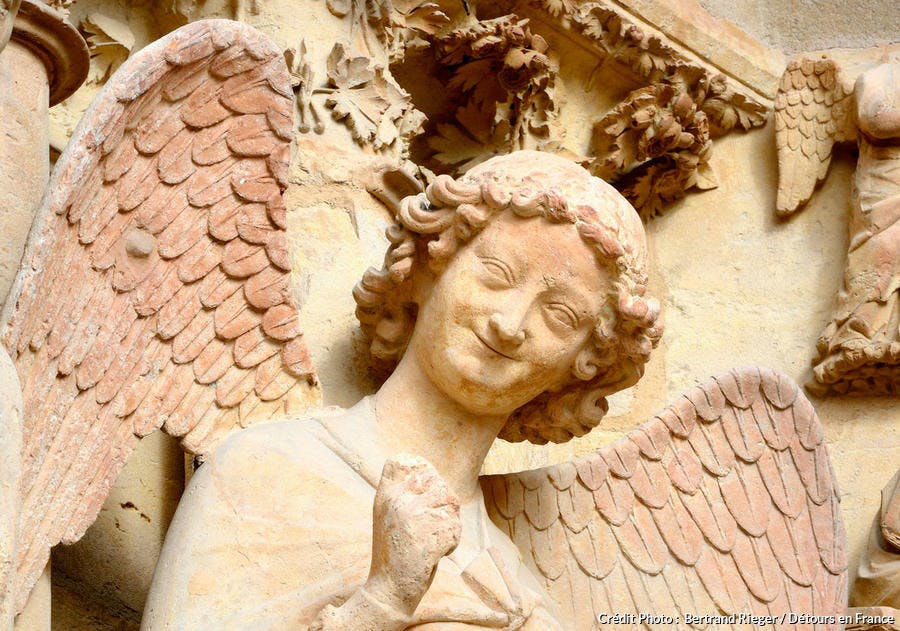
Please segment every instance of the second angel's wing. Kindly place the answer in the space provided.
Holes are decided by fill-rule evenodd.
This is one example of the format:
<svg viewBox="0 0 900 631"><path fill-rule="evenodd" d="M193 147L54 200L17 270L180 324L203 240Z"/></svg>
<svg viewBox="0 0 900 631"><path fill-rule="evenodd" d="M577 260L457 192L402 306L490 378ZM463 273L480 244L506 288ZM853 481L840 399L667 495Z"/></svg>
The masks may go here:
<svg viewBox="0 0 900 631"><path fill-rule="evenodd" d="M56 542L74 542L94 520L112 484L140 437L162 427L196 454L210 450L229 430L285 409L288 401L310 397L311 367L292 302L283 198L289 164L293 105L290 80L280 50L250 27L225 20L192 23L141 51L118 71L94 102L60 160L29 240L21 272L9 301L4 341L14 360L24 390L23 493L17 599L20 608Z"/></svg>
<svg viewBox="0 0 900 631"><path fill-rule="evenodd" d="M748 616L777 616L779 624L762 624L753 628L814 628L787 618L791 613L825 617L842 613L846 606L847 557L837 489L815 410L789 378L756 368L732 372L695 389L627 437L584 458L533 471L482 478L490 518L513 539L562 612L568 627L582 631L599 628L674 628L666 619L640 620L640 614L666 614L677 618L676 628L752 628ZM619 624L601 614L633 614L639 625ZM687 621L686 614L742 617ZM840 628L823 623L815 628Z"/></svg>
<svg viewBox="0 0 900 631"><path fill-rule="evenodd" d="M775 101L776 142L778 151L779 183L776 203L779 214L786 215L792 213L809 200L816 184L825 178L831 159L833 147L836 142L854 140L856 134L852 116L853 86L846 83L836 62L828 58L813 61L805 58L789 63L782 77Z"/></svg>

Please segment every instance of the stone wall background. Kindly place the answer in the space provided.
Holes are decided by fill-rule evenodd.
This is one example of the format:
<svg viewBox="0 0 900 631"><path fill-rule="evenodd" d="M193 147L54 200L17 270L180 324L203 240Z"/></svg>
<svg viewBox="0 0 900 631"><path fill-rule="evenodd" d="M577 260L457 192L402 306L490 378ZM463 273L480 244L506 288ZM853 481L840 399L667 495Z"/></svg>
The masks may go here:
<svg viewBox="0 0 900 631"><path fill-rule="evenodd" d="M667 331L642 383L614 397L609 416L591 436L562 446L537 447L499 443L488 458L487 473L534 467L581 454L619 437L669 403L680 392L735 365L758 364L781 370L803 384L809 377L815 341L825 325L842 278L847 240L847 212L854 157L850 152L837 155L831 175L803 212L786 222L775 219L776 161L772 123L765 128L717 140L712 161L720 183L718 189L686 197L648 225L656 272L651 290L663 300ZM53 629L75 631L94 629L137 629L158 550L180 494L187 467L176 442L159 434L144 441L125 469L98 520L79 544L53 552ZM343 151L351 145L347 135L333 134L334 153L314 165L325 172L319 198L288 199L294 257L301 275L294 288L304 297L303 324L322 379L324 403L347 405L374 387L353 357L351 288L366 267L380 262L385 244L378 233L387 218L353 177L358 168ZM854 567L878 505L878 493L900 464L900 407L896 399L811 398L821 418L844 498L842 506ZM701 0L715 16L727 18L786 57L800 51L841 46L863 46L900 40L900 15L891 3L856 0L778 3L773 0L730 3L720 0ZM294 46L304 34L308 41L333 42L340 32L340 21L322 17L321 0L227 0L144 2L117 0L77 0L70 19L76 24L92 12L105 13L128 25L135 39L134 50L187 20L202 16L241 17L255 24L283 46ZM61 144L98 88L95 82L52 112L51 137ZM573 90L567 104L566 121L599 118L605 108L583 91ZM292 179L308 183L311 155L293 168ZM692 11L700 10L693 0L669 3Z"/></svg>
<svg viewBox="0 0 900 631"><path fill-rule="evenodd" d="M895 3L885 0L758 0L744 2L732 2L728 0L700 0L700 4L712 14L731 21L770 47L782 50L789 55L806 51L837 47L860 48L895 43L900 35L900 16Z"/></svg>

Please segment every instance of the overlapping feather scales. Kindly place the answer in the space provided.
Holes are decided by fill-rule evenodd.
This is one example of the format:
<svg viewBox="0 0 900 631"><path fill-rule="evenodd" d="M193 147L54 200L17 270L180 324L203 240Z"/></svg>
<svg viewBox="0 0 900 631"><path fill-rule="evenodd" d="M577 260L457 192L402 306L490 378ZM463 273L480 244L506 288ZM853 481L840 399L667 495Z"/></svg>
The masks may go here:
<svg viewBox="0 0 900 631"><path fill-rule="evenodd" d="M696 388L653 419L624 438L581 459L538 470L481 478L491 519L512 538L560 608L569 627L578 631L600 628L597 617L600 613L667 614L680 617L679 628L689 628L683 614L780 616L791 612L819 616L840 615L846 607L847 556L838 495L820 424L811 405L788 378L764 369L737 370ZM776 628L801 629L815 626L786 623ZM647 624L648 628L672 629L670 624ZM707 628L732 628L726 624Z"/></svg>
<svg viewBox="0 0 900 631"><path fill-rule="evenodd" d="M846 85L836 62L828 58L817 60L803 59L789 63L781 79L775 102L776 143L778 148L779 182L777 205L779 213L790 214L808 201L817 183L825 179L831 159L834 143L856 139L852 108L852 84Z"/></svg>
<svg viewBox="0 0 900 631"><path fill-rule="evenodd" d="M292 302L282 193L287 185L293 106L289 77L279 50L251 28L224 20L193 23L142 51L120 69L94 103L60 161L29 242L24 265L14 289L14 308L3 338L20 374L25 397L23 504L20 526L24 541L19 562L18 604L20 608L47 560L51 545L77 540L94 519L116 477L140 437L162 427L195 453L208 451L233 428L284 409L287 399L308 396L313 371Z"/></svg>

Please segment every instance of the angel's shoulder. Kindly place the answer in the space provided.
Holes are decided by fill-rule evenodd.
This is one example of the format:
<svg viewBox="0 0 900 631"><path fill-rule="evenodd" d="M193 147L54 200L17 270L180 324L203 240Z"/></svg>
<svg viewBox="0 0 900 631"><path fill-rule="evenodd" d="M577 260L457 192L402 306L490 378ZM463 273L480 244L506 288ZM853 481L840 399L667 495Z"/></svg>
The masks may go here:
<svg viewBox="0 0 900 631"><path fill-rule="evenodd" d="M371 518L374 489L330 447L318 421L313 419L262 424L245 429L227 439L193 475L170 526L145 611L145 629L235 629L280 627L284 620L309 620L337 591L336 586L354 586L365 579L371 546Z"/></svg>
<svg viewBox="0 0 900 631"><path fill-rule="evenodd" d="M323 495L350 493L371 497L374 490L351 464L316 416L300 420L289 420L260 424L241 431L226 439L194 476L199 485L213 486L216 495L238 498L246 504L273 505L273 496L284 498L276 504L287 502L302 503L304 498L315 501Z"/></svg>

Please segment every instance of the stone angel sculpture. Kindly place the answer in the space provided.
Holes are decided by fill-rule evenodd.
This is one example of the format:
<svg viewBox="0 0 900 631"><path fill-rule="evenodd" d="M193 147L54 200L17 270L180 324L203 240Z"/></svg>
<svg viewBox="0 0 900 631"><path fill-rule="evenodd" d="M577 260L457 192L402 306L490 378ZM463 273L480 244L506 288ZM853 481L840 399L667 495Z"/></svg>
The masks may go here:
<svg viewBox="0 0 900 631"><path fill-rule="evenodd" d="M802 611L808 627L835 628L846 599L846 555L836 490L820 426L810 404L788 379L764 369L740 369L697 388L626 438L581 459L538 470L479 478L481 465L494 439L562 442L591 430L606 412L605 396L637 381L661 332L658 302L646 295L646 244L637 213L613 188L566 159L536 152L518 152L480 164L457 181L441 175L421 194L403 200L383 269L369 271L356 288L357 311L374 361L390 374L379 391L349 410L255 426L228 438L193 477L170 528L145 611L143 629L243 628L332 630L501 629L689 628L736 628Z"/></svg>
<svg viewBox="0 0 900 631"><path fill-rule="evenodd" d="M13 358L24 392L21 506L15 604L20 611L54 544L76 541L93 522L111 486L140 437L162 427L195 453L206 453L224 433L253 417L283 411L312 373L291 297L283 197L292 136L292 89L281 51L251 28L227 20L195 23L146 48L114 78L93 103L57 166L35 223L4 316L3 342Z"/></svg>
<svg viewBox="0 0 900 631"><path fill-rule="evenodd" d="M859 155L851 196L850 240L845 278L832 319L818 341L814 365L815 391L857 394L897 394L900 390L900 220L900 64L895 58L869 65L857 78L842 69L835 60L825 57L817 60L804 59L790 63L784 73L776 99L775 116L779 171L777 209L782 216L793 213L810 199L815 185L826 177L835 143L855 142Z"/></svg>
<svg viewBox="0 0 900 631"><path fill-rule="evenodd" d="M486 161L457 180L439 175L423 193L402 200L383 269L368 271L354 292L374 366L388 375L381 389L352 408L301 419L290 411L311 371L292 298L284 192L292 133L290 81L278 50L247 26L218 21L194 23L149 47L124 64L95 102L58 164L8 305L4 338L24 386L24 466L16 602L22 603L54 544L77 539L96 514L115 476L140 437L161 427L207 458L190 482L171 525L145 610L143 629L309 629L313 630L588 629L629 625L734 628L795 612L811 617L797 626L829 628L846 601L846 555L837 490L819 422L809 402L787 378L764 369L739 369L694 389L629 436L586 457L539 470L479 478L480 467L494 439L563 442L599 424L609 395L636 383L661 333L658 302L646 294L646 241L637 213L613 188L562 157L524 151ZM283 419L235 431L262 415Z"/></svg>

